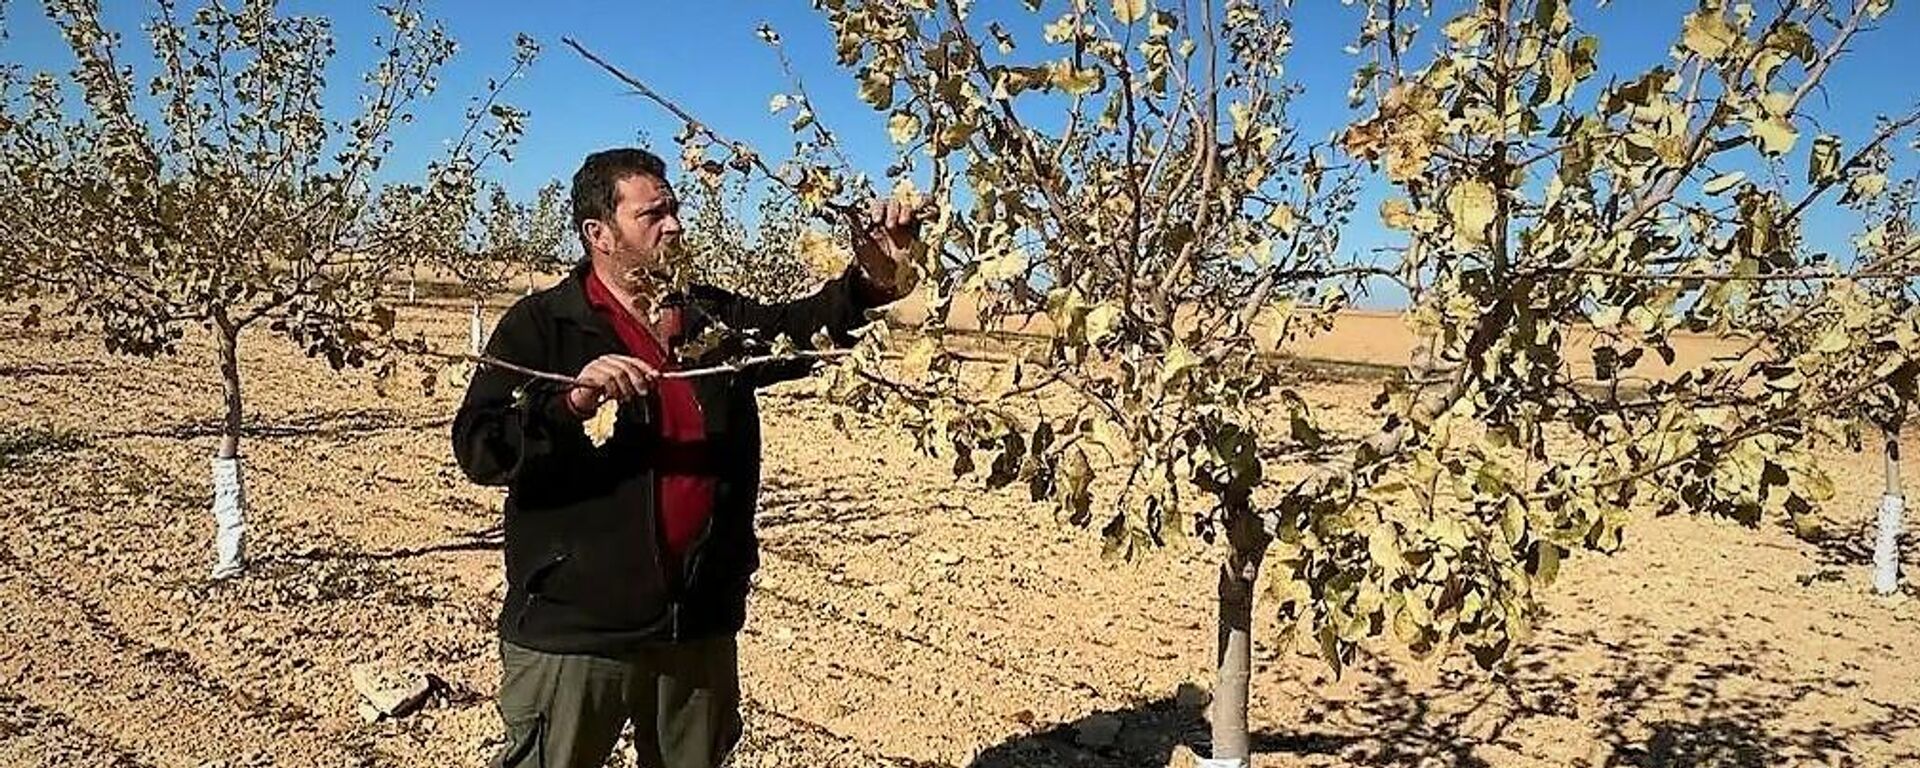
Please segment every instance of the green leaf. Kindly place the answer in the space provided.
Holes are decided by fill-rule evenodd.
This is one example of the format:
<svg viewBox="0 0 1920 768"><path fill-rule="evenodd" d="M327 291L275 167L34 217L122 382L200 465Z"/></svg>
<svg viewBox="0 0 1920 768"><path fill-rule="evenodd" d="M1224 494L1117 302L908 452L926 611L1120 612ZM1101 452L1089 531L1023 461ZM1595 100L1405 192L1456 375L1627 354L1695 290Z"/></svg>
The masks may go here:
<svg viewBox="0 0 1920 768"><path fill-rule="evenodd" d="M1839 137L1824 133L1814 140L1809 155L1808 182L1814 184L1824 184L1840 177L1840 159L1841 143Z"/></svg>
<svg viewBox="0 0 1920 768"><path fill-rule="evenodd" d="M894 94L894 81L891 76L883 72L870 71L861 77L858 91L860 99L877 110L886 110L891 108Z"/></svg>
<svg viewBox="0 0 1920 768"><path fill-rule="evenodd" d="M1564 553L1558 545L1545 541L1538 541L1535 546L1530 571L1535 580L1542 586L1549 586L1556 578L1561 559Z"/></svg>
<svg viewBox="0 0 1920 768"><path fill-rule="evenodd" d="M1517 498L1509 497L1502 518L1502 531L1509 545L1518 546L1526 533L1528 517L1524 502Z"/></svg>

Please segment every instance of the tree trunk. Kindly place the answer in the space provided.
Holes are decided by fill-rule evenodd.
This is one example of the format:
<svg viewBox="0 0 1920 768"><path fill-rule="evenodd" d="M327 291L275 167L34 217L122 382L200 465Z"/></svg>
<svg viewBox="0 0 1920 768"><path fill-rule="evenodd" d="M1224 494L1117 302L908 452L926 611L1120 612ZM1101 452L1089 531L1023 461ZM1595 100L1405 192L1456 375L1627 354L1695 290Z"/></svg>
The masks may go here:
<svg viewBox="0 0 1920 768"><path fill-rule="evenodd" d="M526 275L526 287L523 296L531 296L536 289L535 278L535 273L530 269Z"/></svg>
<svg viewBox="0 0 1920 768"><path fill-rule="evenodd" d="M220 445L212 461L213 491L213 513L215 521L215 562L211 574L216 580L238 576L244 568L245 520L246 501L239 448L243 416L243 408L237 350L239 328L222 317L216 317L225 414Z"/></svg>
<svg viewBox="0 0 1920 768"><path fill-rule="evenodd" d="M408 292L408 297L407 302L409 306L417 304L418 298L418 286L417 265L409 265Z"/></svg>
<svg viewBox="0 0 1920 768"><path fill-rule="evenodd" d="M1240 768L1251 763L1251 742L1248 720L1252 653L1252 610L1258 574L1269 540L1255 516L1247 510L1229 512L1225 525L1231 552L1221 568L1218 590L1219 607L1216 682L1210 711L1211 729L1211 759L1202 762L1203 768Z"/></svg>
<svg viewBox="0 0 1920 768"><path fill-rule="evenodd" d="M1877 532L1874 550L1873 580L1874 590L1879 595L1891 595L1899 589L1900 548L1899 542L1903 521L1904 496L1901 485L1899 461L1899 429L1897 425L1883 426L1885 462L1885 489L1878 511Z"/></svg>
<svg viewBox="0 0 1920 768"><path fill-rule="evenodd" d="M470 317L470 352L476 356L484 353L485 331L483 323L483 299L477 296L473 300Z"/></svg>

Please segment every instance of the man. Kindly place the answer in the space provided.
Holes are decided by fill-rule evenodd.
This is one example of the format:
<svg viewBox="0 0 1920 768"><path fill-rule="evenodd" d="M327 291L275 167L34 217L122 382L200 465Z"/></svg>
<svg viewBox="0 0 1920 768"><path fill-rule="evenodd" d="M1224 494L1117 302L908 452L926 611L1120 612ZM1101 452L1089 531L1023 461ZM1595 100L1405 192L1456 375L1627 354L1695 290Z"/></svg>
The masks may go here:
<svg viewBox="0 0 1920 768"><path fill-rule="evenodd" d="M919 227L910 204L877 204L871 222L855 225L855 264L812 296L770 305L702 286L676 294L665 279L681 228L678 205L660 157L639 149L613 149L589 155L572 180L572 218L586 253L583 264L557 286L520 300L503 316L488 344L488 355L534 369L575 374L582 386L554 385L491 367L476 372L453 424L454 454L472 481L509 488L505 509L506 596L498 619L503 676L497 702L508 736L496 766L602 766L624 724L632 720L640 766L703 768L721 765L741 735L735 634L743 626L749 578L759 563L754 527L760 456L755 387L805 374L806 365L774 364L735 374L682 379L659 375L680 366L744 357L782 333L804 347L821 332L844 346L869 309L898 298ZM596 448L582 425L608 399L619 401L613 436ZM698 360L677 360L675 352L697 348Z"/></svg>

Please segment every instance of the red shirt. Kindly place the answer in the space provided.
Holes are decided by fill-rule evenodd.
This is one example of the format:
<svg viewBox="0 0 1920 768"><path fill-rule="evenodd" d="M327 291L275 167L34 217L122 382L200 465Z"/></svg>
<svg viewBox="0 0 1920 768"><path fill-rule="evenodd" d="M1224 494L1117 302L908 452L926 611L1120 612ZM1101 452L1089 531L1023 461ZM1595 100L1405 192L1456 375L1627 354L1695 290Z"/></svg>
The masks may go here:
<svg viewBox="0 0 1920 768"><path fill-rule="evenodd" d="M661 449L653 458L657 469L656 503L660 536L670 574L677 574L694 540L702 533L713 511L716 479L708 468L704 417L690 380L662 378L654 383L660 405L657 429ZM588 304L611 324L628 353L664 373L675 368L665 349L629 310L624 308L595 272L590 271L585 285ZM665 324L669 329L679 327L679 309L668 309Z"/></svg>

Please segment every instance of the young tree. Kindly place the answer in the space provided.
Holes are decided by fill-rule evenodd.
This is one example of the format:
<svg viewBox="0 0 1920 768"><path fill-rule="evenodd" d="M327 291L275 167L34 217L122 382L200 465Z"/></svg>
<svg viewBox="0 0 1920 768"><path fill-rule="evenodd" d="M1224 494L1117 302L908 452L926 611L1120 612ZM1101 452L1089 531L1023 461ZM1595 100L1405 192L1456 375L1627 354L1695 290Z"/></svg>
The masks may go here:
<svg viewBox="0 0 1920 768"><path fill-rule="evenodd" d="M771 193L760 196L753 222L740 213L748 200L748 180L731 176L716 183L691 184L687 198L687 231L682 241L691 254L688 279L767 301L795 298L818 286L824 275L803 257L803 239L819 238L819 234L808 229L804 212L792 195Z"/></svg>
<svg viewBox="0 0 1920 768"><path fill-rule="evenodd" d="M1916 395L1909 377L1895 377L1892 381L1861 394L1842 426L1842 439L1856 451L1875 443L1883 455L1885 489L1873 518L1872 583L1876 594L1893 595L1900 586L1900 540L1904 525L1905 497L1900 480L1900 434ZM1887 279L1857 284L1837 283L1826 286L1825 292L1798 303L1793 314L1781 324L1791 335L1782 339L1782 346L1813 353L1838 351L1850 346L1844 338L1886 339L1913 331L1902 327L1902 320L1913 315L1918 297L1912 282ZM1920 240L1916 240L1915 206L1920 194L1920 180L1910 178L1877 194L1886 184L1884 172L1892 162L1892 154L1881 149L1863 159L1861 165L1874 172L1857 176L1846 197L1863 208L1869 225L1853 244L1858 262L1868 269L1894 274L1914 268L1920 259ZM1852 351L1867 358L1845 361L1841 370L1871 371L1878 367L1908 363L1899 355L1887 355L1880 345L1861 346Z"/></svg>
<svg viewBox="0 0 1920 768"><path fill-rule="evenodd" d="M515 202L502 185L456 173L443 175L433 190L404 186L388 189L395 206L412 212L408 218L433 222L415 232L414 242L423 262L443 269L458 278L471 300L469 346L472 354L479 354L485 341L484 306L487 297L510 289L516 276L524 277L530 293L535 276L558 263L568 229L566 204L558 181L543 186L530 203Z"/></svg>
<svg viewBox="0 0 1920 768"><path fill-rule="evenodd" d="M1685 510L1758 520L1805 515L1830 487L1811 454L1862 396L1912 391L1919 326L1909 305L1860 299L1888 280L1902 291L1916 272L1910 253L1884 263L1847 263L1800 231L1809 209L1876 200L1885 184L1881 150L1910 137L1920 112L1886 118L1870 137L1816 136L1803 104L1888 2L1784 2L1763 16L1750 4L1709 2L1677 19L1669 62L1599 83L1602 42L1581 32L1564 0L1366 1L1352 96L1357 118L1329 145L1311 144L1288 118L1294 86L1282 67L1293 33L1282 2L1231 0L1160 8L1148 0L1026 2L1045 27L1038 43L960 0L818 0L841 57L908 157L894 172L926 177L940 207L922 269L933 317L911 338L875 331L830 377L839 400L897 417L964 475L981 468L994 487L1021 480L1072 524L1099 528L1116 556L1192 533L1223 545L1212 753L1223 766L1246 762L1251 610L1263 566L1285 632L1339 670L1365 645L1398 643L1421 655L1463 649L1493 667L1529 636L1543 589L1572 548L1616 549L1631 509ZM1395 280L1407 290L1422 351L1375 402L1378 430L1320 465L1299 460L1330 450L1311 403L1285 386L1265 353L1323 325L1360 277ZM789 187L810 207L838 214L863 187L831 166L804 160L773 167L639 85L689 123L690 167L756 173ZM1018 355L983 392L961 374L975 359L942 343L947 309L965 303L993 318L1045 318L1054 337L1046 350ZM1392 190L1377 219L1404 239L1395 262L1369 263L1340 256L1361 173ZM1745 351L1675 375L1653 375L1653 357L1672 362L1681 330L1753 339ZM1068 394L1070 414L1025 407L1043 389ZM906 347L897 365L877 354L891 342ZM1590 350L1568 344L1575 332L1598 335Z"/></svg>
<svg viewBox="0 0 1920 768"><path fill-rule="evenodd" d="M189 326L213 333L223 388L222 440L213 462L217 524L215 578L237 575L243 566L244 510L240 442L245 431L240 353L242 334L261 323L337 368L375 362L394 317L379 297L402 232L424 223L395 220L373 202L373 180L388 158L393 130L435 86L434 75L456 47L439 26L427 24L411 0L382 7L391 28L377 40L378 58L366 75L357 113L343 122L326 114L324 70L335 50L330 23L325 18L282 15L274 2L226 3L210 0L187 14L170 0L156 0L145 29L152 46L152 76L138 79L121 58L121 35L103 27L97 0L48 0L45 7L78 61L68 78L43 73L7 95L0 135L0 214L8 222L6 250L31 255L22 273L37 294L63 302L72 315L98 326L110 351L149 356L174 352ZM503 120L492 130L517 133L517 126ZM85 98L79 105L64 101L69 90Z"/></svg>

